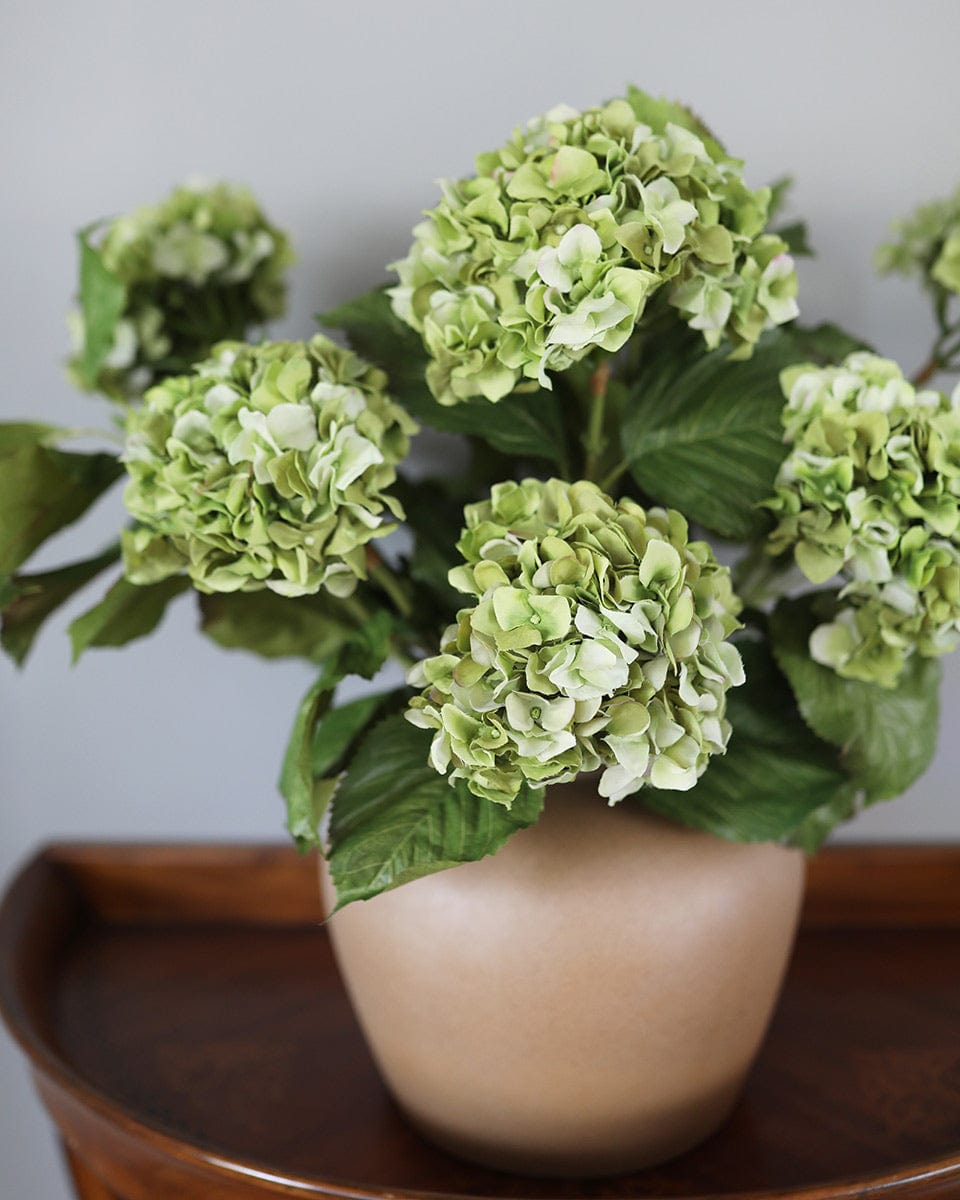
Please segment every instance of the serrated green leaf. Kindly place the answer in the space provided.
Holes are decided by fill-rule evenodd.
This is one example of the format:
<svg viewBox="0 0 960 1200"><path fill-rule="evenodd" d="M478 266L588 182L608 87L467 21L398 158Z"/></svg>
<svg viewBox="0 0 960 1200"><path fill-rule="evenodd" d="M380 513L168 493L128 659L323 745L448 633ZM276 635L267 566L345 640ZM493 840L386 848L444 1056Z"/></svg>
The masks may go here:
<svg viewBox="0 0 960 1200"><path fill-rule="evenodd" d="M133 584L123 577L116 581L101 601L73 622L69 628L75 663L86 649L93 647L118 647L150 634L159 624L171 599L190 588L190 581L184 576L172 576L157 583L142 586Z"/></svg>
<svg viewBox="0 0 960 1200"><path fill-rule="evenodd" d="M385 370L390 378L390 392L419 421L439 431L479 437L499 450L515 457L549 461L563 470L566 462L565 437L559 398L552 393L541 389L525 393L516 392L494 405L480 397L451 406L437 404L425 382L427 358L419 335L395 316L385 289L379 288L324 313L317 318L325 327L343 330L352 348Z"/></svg>
<svg viewBox="0 0 960 1200"><path fill-rule="evenodd" d="M49 616L91 580L119 559L120 552L119 545L115 545L95 557L71 564L54 571L17 577L10 581L9 590L0 589L0 644L19 666L23 664L41 627Z"/></svg>
<svg viewBox="0 0 960 1200"><path fill-rule="evenodd" d="M312 758L312 768L315 776L323 777L342 770L358 740L371 722L388 707L399 704L407 689L398 689L392 691L373 694L334 708L325 715L316 727L313 739Z"/></svg>
<svg viewBox="0 0 960 1200"><path fill-rule="evenodd" d="M82 454L64 452L26 439L0 456L0 573L13 573L49 536L78 519L123 472L123 466L116 458L102 453ZM47 427L33 426L34 431Z"/></svg>
<svg viewBox="0 0 960 1200"><path fill-rule="evenodd" d="M912 655L895 689L844 678L810 658L809 637L815 627L833 614L833 593L815 593L778 603L769 621L771 642L776 659L791 685L803 718L818 736L841 749L844 769L868 804L898 796L925 772L936 750L939 719L938 691L941 674L939 661Z"/></svg>
<svg viewBox="0 0 960 1200"><path fill-rule="evenodd" d="M786 455L781 420L784 399L778 378L783 367L802 361L835 361L862 345L834 325L806 329L790 326L765 333L749 361L732 361L724 348L709 353L696 345L685 330L665 339L642 363L622 431L623 450L636 481L650 498L679 510L708 529L730 540L750 540L766 533L772 522L768 512L755 506L772 495L776 476Z"/></svg>
<svg viewBox="0 0 960 1200"><path fill-rule="evenodd" d="M84 343L80 366L84 384L90 388L95 387L100 370L114 343L117 324L125 307L127 291L125 285L108 270L97 251L89 243L87 229L77 234L80 259L79 284L79 298L84 327Z"/></svg>
<svg viewBox="0 0 960 1200"><path fill-rule="evenodd" d="M331 666L340 678L355 675L370 680L380 669L390 655L392 639L398 628L398 619L386 609L379 609L354 631L354 635L339 648Z"/></svg>
<svg viewBox="0 0 960 1200"><path fill-rule="evenodd" d="M642 370L623 429L623 448L636 481L652 499L679 510L708 529L732 540L747 540L762 534L771 524L770 514L755 505L772 495L775 478L786 453L781 424L783 398L779 383L779 371L797 359L794 341L780 330L763 337L750 360L733 363L725 350L699 352L690 347L679 353L672 344Z"/></svg>
<svg viewBox="0 0 960 1200"><path fill-rule="evenodd" d="M279 790L287 804L287 827L302 852L319 845L319 827L337 787L337 780L321 778L338 769L365 726L390 699L390 694L365 698L329 712L336 686L349 674L372 678L389 656L391 638L396 628L395 618L381 610L361 627L353 630L350 639L343 642L325 662L320 675L301 701L287 745L279 782Z"/></svg>
<svg viewBox="0 0 960 1200"><path fill-rule="evenodd" d="M515 831L537 821L543 804L543 790L523 789L510 810L472 795L462 783L453 787L428 764L430 732L413 727L399 714L387 718L374 727L355 756L334 800L330 830L329 862L339 908L432 873L495 853Z"/></svg>
<svg viewBox="0 0 960 1200"><path fill-rule="evenodd" d="M684 793L645 788L635 797L657 812L682 823L736 841L781 841L791 838L815 812L832 802L847 782L835 749L814 735L801 719L789 687L764 644L742 641L737 644L744 660L747 683L729 693L727 715L733 730L726 755L715 757L693 790Z"/></svg>
<svg viewBox="0 0 960 1200"><path fill-rule="evenodd" d="M229 649L242 649L267 658L298 657L320 664L336 652L356 633L356 621L342 603L327 594L292 598L280 596L268 590L254 592L200 594L201 630L220 646Z"/></svg>

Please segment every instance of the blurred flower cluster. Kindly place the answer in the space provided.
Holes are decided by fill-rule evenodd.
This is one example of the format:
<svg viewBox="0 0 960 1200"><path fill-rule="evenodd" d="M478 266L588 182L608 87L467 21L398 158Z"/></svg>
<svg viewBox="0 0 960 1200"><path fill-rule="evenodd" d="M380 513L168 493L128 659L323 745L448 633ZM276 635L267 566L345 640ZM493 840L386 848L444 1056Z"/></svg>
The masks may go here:
<svg viewBox="0 0 960 1200"><path fill-rule="evenodd" d="M97 299L81 297L81 306L69 318L76 349L68 367L71 378L78 386L95 389L120 400L138 395L162 377L187 370L221 340L241 339L283 313L285 298L284 272L293 259L286 235L270 223L247 188L220 183L178 187L162 203L142 207L111 221L87 238L87 248L99 259L99 272L117 288L119 303L112 330L112 341L91 373L87 362L89 307Z"/></svg>

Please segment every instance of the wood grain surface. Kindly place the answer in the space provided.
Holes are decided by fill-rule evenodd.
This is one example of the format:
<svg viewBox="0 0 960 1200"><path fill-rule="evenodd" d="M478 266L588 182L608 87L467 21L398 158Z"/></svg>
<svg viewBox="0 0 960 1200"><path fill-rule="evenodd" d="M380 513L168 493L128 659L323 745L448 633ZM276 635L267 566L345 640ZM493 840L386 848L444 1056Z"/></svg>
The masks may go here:
<svg viewBox="0 0 960 1200"><path fill-rule="evenodd" d="M813 863L804 923L780 1007L743 1099L725 1128L697 1150L656 1170L610 1180L574 1183L519 1178L471 1167L432 1149L408 1127L379 1082L342 990L322 925L313 862L279 846L51 846L23 870L0 909L0 1003L7 1025L31 1060L37 1086L64 1139L81 1200L221 1200L271 1196L470 1196L543 1198L794 1197L819 1200L864 1196L960 1197L960 847L845 847L828 851Z"/></svg>

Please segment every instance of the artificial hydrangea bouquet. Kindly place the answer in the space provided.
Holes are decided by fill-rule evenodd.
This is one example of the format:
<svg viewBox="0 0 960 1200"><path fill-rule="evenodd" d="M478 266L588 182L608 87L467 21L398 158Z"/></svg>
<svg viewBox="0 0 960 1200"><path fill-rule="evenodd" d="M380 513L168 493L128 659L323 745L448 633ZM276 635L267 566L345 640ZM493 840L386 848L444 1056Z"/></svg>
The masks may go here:
<svg viewBox="0 0 960 1200"><path fill-rule="evenodd" d="M729 839L786 841L810 849L861 805L900 793L923 772L936 746L938 659L960 642L960 399L925 387L936 372L960 371L960 196L919 209L880 253L880 268L919 275L939 329L930 361L913 379L838 327L799 324L794 256L807 252L803 226L778 224L785 186L749 188L741 167L689 110L630 89L625 97L582 112L563 105L531 121L443 191L394 270L399 281L320 316L350 347L318 334L298 343L261 341L260 326L281 312L289 243L245 190L225 185L180 187L162 204L83 230L71 380L114 401L122 453L77 453L61 448L71 432L32 422L0 426L0 596L3 648L21 663L45 617L87 583L119 562L120 572L101 601L71 624L74 654L148 635L180 592L196 593L202 630L222 646L313 661L320 674L299 708L280 776L294 838L327 854L341 905L496 851L513 832L538 820L546 786L590 776L601 803L636 804ZM21 571L31 554L122 476L130 523L112 547L51 572ZM459 436L456 463L426 477L404 465L421 427ZM407 683L338 704L338 685L351 675L372 679L391 658L403 664Z"/></svg>

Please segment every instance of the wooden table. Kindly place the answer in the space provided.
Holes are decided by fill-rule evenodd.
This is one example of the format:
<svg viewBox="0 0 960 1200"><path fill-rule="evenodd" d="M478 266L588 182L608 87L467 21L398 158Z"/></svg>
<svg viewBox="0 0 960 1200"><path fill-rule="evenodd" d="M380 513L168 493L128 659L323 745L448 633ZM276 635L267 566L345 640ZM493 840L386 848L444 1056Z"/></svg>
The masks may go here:
<svg viewBox="0 0 960 1200"><path fill-rule="evenodd" d="M277 1196L605 1198L780 1197L833 1200L843 1197L960 1197L960 847L863 847L830 849L814 862L801 934L781 1005L745 1095L725 1128L699 1149L659 1169L612 1180L576 1183L524 1179L470 1167L424 1144L405 1124L379 1082L341 989L320 917L313 862L279 847L56 845L39 854L16 879L0 911L0 1003L7 1025L30 1060L37 1087L62 1136L81 1200L243 1200Z"/></svg>

